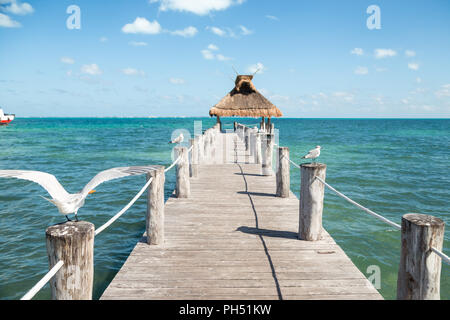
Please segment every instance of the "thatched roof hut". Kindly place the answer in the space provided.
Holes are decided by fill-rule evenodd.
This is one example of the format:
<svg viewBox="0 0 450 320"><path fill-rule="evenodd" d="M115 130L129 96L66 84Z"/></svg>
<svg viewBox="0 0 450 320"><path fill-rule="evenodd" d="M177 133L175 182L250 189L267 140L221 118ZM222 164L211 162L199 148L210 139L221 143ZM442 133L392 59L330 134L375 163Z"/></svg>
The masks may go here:
<svg viewBox="0 0 450 320"><path fill-rule="evenodd" d="M282 117L282 112L261 94L257 91L252 82L253 76L251 75L238 75L235 82L235 87L219 102L209 112L210 116L225 117L235 116L244 117Z"/></svg>

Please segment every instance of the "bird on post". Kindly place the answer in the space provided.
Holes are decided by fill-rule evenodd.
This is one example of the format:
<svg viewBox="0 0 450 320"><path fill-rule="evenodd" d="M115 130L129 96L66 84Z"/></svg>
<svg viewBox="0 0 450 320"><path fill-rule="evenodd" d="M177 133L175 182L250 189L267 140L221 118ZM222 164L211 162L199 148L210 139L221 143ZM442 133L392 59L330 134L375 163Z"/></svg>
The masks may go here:
<svg viewBox="0 0 450 320"><path fill-rule="evenodd" d="M179 136L171 141L169 141L169 144L178 144L183 142L184 140L184 135L181 133Z"/></svg>
<svg viewBox="0 0 450 320"><path fill-rule="evenodd" d="M312 159L313 164L317 158L320 156L321 148L321 146L316 146L316 148L311 150L310 150L308 154L302 157L302 159Z"/></svg>
<svg viewBox="0 0 450 320"><path fill-rule="evenodd" d="M0 170L0 178L15 178L34 182L42 186L50 195L53 199L43 198L56 206L61 214L65 215L68 221L72 221L68 218L68 214L75 214L76 221L78 221L77 213L80 208L84 206L87 196L96 192L94 188L104 182L125 177L145 174L154 169L152 166L137 166L133 167L122 167L109 169L101 172L96 175L79 193L71 194L66 191L56 178L55 176L48 173L37 171L15 170Z"/></svg>

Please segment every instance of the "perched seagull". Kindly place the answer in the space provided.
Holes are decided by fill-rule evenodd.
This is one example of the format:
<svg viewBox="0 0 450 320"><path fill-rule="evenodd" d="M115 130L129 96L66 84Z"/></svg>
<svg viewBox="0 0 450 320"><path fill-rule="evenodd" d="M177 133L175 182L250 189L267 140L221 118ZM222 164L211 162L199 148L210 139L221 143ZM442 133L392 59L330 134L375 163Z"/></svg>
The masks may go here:
<svg viewBox="0 0 450 320"><path fill-rule="evenodd" d="M184 141L184 135L181 133L178 137L171 141L169 141L169 144L178 144Z"/></svg>
<svg viewBox="0 0 450 320"><path fill-rule="evenodd" d="M52 203L56 206L61 214L65 215L68 221L72 221L66 215L74 213L77 221L78 221L77 213L80 208L84 206L86 197L95 192L94 188L104 182L128 176L142 175L150 171L155 168L151 166L136 166L134 167L124 167L114 168L100 172L78 193L70 194L64 189L55 176L44 172L35 171L13 170L0 170L0 178L14 178L31 181L39 184L51 195L52 199L43 198Z"/></svg>
<svg viewBox="0 0 450 320"><path fill-rule="evenodd" d="M304 159L313 159L313 162L320 156L321 148L320 146L316 146L316 148L312 150L310 150L308 154L301 158Z"/></svg>

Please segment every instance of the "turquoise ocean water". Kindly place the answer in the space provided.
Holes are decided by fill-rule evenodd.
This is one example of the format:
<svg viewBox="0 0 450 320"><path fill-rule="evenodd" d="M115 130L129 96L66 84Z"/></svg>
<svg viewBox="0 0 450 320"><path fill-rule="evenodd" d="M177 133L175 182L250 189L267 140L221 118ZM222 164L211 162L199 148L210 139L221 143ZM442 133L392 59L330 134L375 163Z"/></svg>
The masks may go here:
<svg viewBox="0 0 450 320"><path fill-rule="evenodd" d="M317 145L323 146L320 161L327 164L327 182L356 201L400 224L402 214L414 212L438 216L450 225L450 174L449 170L450 150L450 120L277 119L273 121L280 130L280 145L290 147L291 159L298 161L301 156ZM159 164L168 166L171 162L171 146L167 144L174 129L186 129L193 133L194 120L202 120L204 129L214 125L215 118L97 119L18 119L7 127L0 127L0 169L17 169L45 171L54 174L69 192L78 192L98 171L119 166ZM18 299L32 287L48 270L45 242L45 227L65 220L55 207L39 196L48 196L43 189L34 183L12 179L0 179L0 299ZM387 299L395 299L400 247L400 233L327 191L325 197L324 226L362 272L367 275L367 266L378 265L381 270L381 293ZM95 239L95 272L94 297L98 298L120 268L144 231L146 202L144 195L125 215ZM144 175L101 184L79 212L80 218L92 222L99 227L129 202L145 183ZM450 299L450 266L444 264L442 268L441 299ZM173 169L166 177L166 199L176 186ZM299 170L291 170L291 189L299 196ZM48 284L35 299L50 299ZM446 254L450 254L450 231L447 230L444 245ZM238 119L241 123L254 124L256 119ZM231 124L233 119L224 119L224 123Z"/></svg>

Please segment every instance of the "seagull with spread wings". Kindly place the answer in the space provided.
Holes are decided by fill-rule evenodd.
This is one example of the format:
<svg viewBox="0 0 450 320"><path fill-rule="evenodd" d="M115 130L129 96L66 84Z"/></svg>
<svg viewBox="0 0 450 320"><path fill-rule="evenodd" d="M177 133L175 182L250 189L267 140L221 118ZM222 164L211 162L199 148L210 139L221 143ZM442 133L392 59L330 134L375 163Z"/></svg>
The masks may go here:
<svg viewBox="0 0 450 320"><path fill-rule="evenodd" d="M133 167L122 167L109 169L99 173L78 193L72 194L68 193L54 176L48 173L37 171L13 170L0 170L0 178L15 178L34 182L42 186L50 195L52 199L43 198L55 205L61 214L65 215L68 221L70 221L68 214L75 214L76 221L78 221L77 213L80 208L84 206L86 197L95 192L94 188L104 182L125 177L145 174L154 169L152 166L135 166Z"/></svg>

